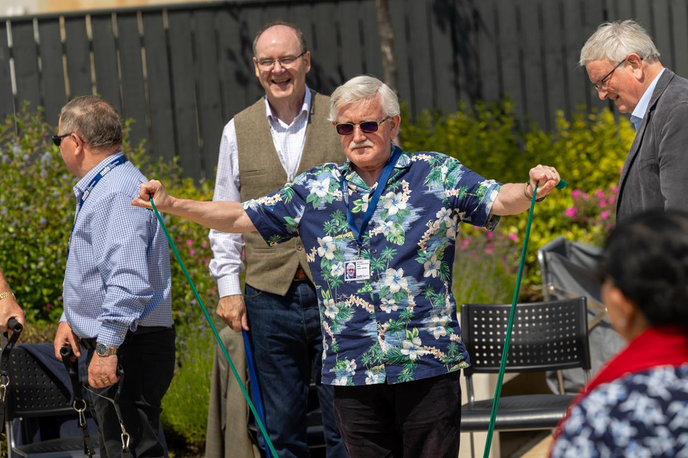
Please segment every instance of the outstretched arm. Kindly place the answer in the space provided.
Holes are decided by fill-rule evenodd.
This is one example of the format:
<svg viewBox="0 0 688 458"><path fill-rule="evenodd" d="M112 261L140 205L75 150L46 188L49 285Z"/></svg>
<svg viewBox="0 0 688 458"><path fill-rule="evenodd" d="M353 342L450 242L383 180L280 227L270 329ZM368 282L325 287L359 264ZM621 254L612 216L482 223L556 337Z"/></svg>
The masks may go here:
<svg viewBox="0 0 688 458"><path fill-rule="evenodd" d="M512 215L519 214L528 209L531 203L531 199L535 184L538 184L537 199L542 198L548 195L556 186L560 180L559 174L555 168L541 165L531 169L529 174L530 184L526 185L518 183L508 183L503 185L498 195L493 204L490 215Z"/></svg>
<svg viewBox="0 0 688 458"><path fill-rule="evenodd" d="M138 198L132 201L132 205L145 208L152 209L150 201L152 196L157 209L161 212L179 216L209 228L231 233L242 233L256 231L256 229L240 203L224 201L198 201L186 199L179 199L168 195L161 183L155 179L146 183L141 184Z"/></svg>

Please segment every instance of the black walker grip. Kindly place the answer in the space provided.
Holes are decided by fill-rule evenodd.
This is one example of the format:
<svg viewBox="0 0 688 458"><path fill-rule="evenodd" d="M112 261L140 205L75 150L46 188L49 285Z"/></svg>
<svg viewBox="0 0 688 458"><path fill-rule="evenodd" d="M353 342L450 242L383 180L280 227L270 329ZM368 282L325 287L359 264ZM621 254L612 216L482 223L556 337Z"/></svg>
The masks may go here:
<svg viewBox="0 0 688 458"><path fill-rule="evenodd" d="M74 354L72 347L68 344L64 344L60 349L60 354L63 359L66 358L70 358L75 355Z"/></svg>
<svg viewBox="0 0 688 458"><path fill-rule="evenodd" d="M20 333L22 332L24 327L23 326L16 318L12 317L8 320L7 327L7 329L13 331L13 333Z"/></svg>

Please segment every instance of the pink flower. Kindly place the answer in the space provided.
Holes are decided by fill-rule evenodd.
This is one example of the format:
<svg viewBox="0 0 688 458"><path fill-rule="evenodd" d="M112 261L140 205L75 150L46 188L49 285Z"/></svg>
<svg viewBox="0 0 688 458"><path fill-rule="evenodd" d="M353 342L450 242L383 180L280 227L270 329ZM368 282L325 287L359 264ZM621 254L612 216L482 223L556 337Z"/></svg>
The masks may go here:
<svg viewBox="0 0 688 458"><path fill-rule="evenodd" d="M201 245L204 249L208 247L208 245L207 241L203 241Z"/></svg>
<svg viewBox="0 0 688 458"><path fill-rule="evenodd" d="M195 256L196 252L196 250L192 248L189 248L189 254L191 257Z"/></svg>
<svg viewBox="0 0 688 458"><path fill-rule="evenodd" d="M574 207L569 207L564 211L565 215L573 219L574 218L575 218L578 212L578 209Z"/></svg>
<svg viewBox="0 0 688 458"><path fill-rule="evenodd" d="M191 239L187 239L186 241L186 245L189 246L193 245L193 240Z"/></svg>
<svg viewBox="0 0 688 458"><path fill-rule="evenodd" d="M608 203L607 200L603 199L601 199L600 202L600 206L602 207L606 207Z"/></svg>
<svg viewBox="0 0 688 458"><path fill-rule="evenodd" d="M610 205L614 203L616 201L616 197L613 196L609 198L608 202Z"/></svg>
<svg viewBox="0 0 688 458"><path fill-rule="evenodd" d="M214 289L211 289L210 291L211 295L216 295L217 293L218 292Z"/></svg>
<svg viewBox="0 0 688 458"><path fill-rule="evenodd" d="M485 248L484 251L487 254L492 254L494 247L493 246L489 246Z"/></svg>
<svg viewBox="0 0 688 458"><path fill-rule="evenodd" d="M582 193L583 192L579 189L574 189L571 194L574 199L578 198Z"/></svg>
<svg viewBox="0 0 688 458"><path fill-rule="evenodd" d="M488 232L487 235L488 240L493 240L494 236L495 235L491 232Z"/></svg>
<svg viewBox="0 0 688 458"><path fill-rule="evenodd" d="M518 240L518 236L515 234L512 233L508 235L508 238L514 242L517 242Z"/></svg>
<svg viewBox="0 0 688 458"><path fill-rule="evenodd" d="M584 193L583 192L582 197L584 200L588 200L589 196L588 193Z"/></svg>
<svg viewBox="0 0 688 458"><path fill-rule="evenodd" d="M602 190L596 190L595 193L594 193L597 198L601 200L605 198L604 194Z"/></svg>
<svg viewBox="0 0 688 458"><path fill-rule="evenodd" d="M610 215L610 211L606 210L603 210L600 215L603 220L607 220Z"/></svg>
<svg viewBox="0 0 688 458"><path fill-rule="evenodd" d="M616 195L617 193L618 195L618 188L617 186L613 186L611 189L612 193Z"/></svg>

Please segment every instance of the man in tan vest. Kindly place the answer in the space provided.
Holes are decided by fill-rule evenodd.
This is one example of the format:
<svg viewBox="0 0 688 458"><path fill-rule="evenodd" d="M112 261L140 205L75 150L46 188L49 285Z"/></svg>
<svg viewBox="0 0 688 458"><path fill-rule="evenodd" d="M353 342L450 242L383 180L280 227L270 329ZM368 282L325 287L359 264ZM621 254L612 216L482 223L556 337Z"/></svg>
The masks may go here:
<svg viewBox="0 0 688 458"><path fill-rule="evenodd" d="M315 375L325 431L328 458L347 456L334 419L332 387L320 384L322 341L318 304L303 245L298 238L275 249L268 246L258 234L234 235L211 230L210 239L215 256L210 265L211 274L217 280L220 300L216 313L234 330L224 329L223 335L229 347L236 349L234 360L244 360L241 329L249 332L266 417L267 431L280 457L308 457L309 453L306 441L306 412L311 374ZM257 34L253 44L255 74L267 95L238 114L225 126L221 140L214 200L245 201L275 191L304 171L327 162L341 163L345 160L338 137L328 120L329 98L308 89L305 80L311 66L309 52L302 32L294 25L279 21L265 25ZM215 381L212 388L206 456L251 456L251 450L240 446L247 443L247 433L236 417L247 410L239 389L228 387L234 382L216 365ZM229 437L220 425L225 419L239 425L238 437ZM241 292L239 275L244 266L241 259L242 245L246 256L245 294ZM224 411L216 405L223 394L227 401ZM232 411L232 404L239 407L243 412Z"/></svg>

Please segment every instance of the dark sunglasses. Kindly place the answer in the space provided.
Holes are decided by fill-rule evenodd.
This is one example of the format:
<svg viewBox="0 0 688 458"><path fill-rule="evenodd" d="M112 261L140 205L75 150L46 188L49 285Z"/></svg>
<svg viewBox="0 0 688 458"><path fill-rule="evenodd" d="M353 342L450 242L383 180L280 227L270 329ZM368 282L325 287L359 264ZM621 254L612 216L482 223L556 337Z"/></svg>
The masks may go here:
<svg viewBox="0 0 688 458"><path fill-rule="evenodd" d="M380 121L366 121L358 124L348 123L344 123L336 124L336 130L339 135L349 135L353 133L356 125L358 125L363 133L373 133L377 131L380 125L390 118L389 116Z"/></svg>
<svg viewBox="0 0 688 458"><path fill-rule="evenodd" d="M66 133L68 134L58 135L54 135L52 136L52 140L55 145L59 147L61 144L62 139L67 137L71 135L73 133Z"/></svg>

